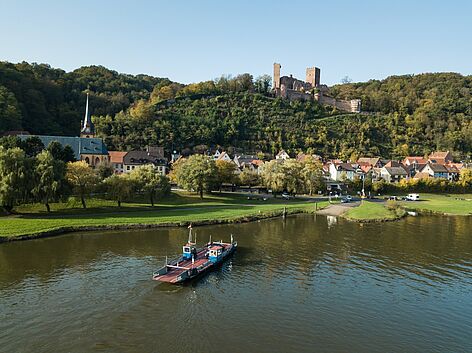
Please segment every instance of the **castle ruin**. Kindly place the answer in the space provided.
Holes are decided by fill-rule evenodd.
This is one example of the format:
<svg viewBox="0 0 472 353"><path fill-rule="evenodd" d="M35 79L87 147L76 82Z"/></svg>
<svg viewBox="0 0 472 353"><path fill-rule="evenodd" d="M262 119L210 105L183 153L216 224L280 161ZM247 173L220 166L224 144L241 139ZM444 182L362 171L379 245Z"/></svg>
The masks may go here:
<svg viewBox="0 0 472 353"><path fill-rule="evenodd" d="M321 104L331 106L343 111L357 113L361 111L361 99L343 100L336 99L327 95L329 90L327 86L320 83L321 71L318 67L311 67L306 69L306 76L305 81L300 80L291 76L281 76L281 65L278 63L274 63L273 80L273 90L276 96L292 100L316 100Z"/></svg>

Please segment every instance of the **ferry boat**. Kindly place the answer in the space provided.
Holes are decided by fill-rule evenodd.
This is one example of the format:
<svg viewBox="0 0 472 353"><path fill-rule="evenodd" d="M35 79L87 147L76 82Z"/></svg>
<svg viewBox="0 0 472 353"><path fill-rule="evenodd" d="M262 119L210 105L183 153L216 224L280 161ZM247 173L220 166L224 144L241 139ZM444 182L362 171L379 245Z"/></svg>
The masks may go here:
<svg viewBox="0 0 472 353"><path fill-rule="evenodd" d="M187 242L183 247L183 253L180 257L168 262L166 256L166 264L157 271L153 273L153 280L176 284L184 282L194 278L212 269L222 262L236 250L237 246L237 242L233 240L232 234L230 243L224 243L223 241L215 242L211 240L211 235L209 241L203 248L197 248L196 239L196 234L194 241L193 239L191 226L189 226L189 238Z"/></svg>

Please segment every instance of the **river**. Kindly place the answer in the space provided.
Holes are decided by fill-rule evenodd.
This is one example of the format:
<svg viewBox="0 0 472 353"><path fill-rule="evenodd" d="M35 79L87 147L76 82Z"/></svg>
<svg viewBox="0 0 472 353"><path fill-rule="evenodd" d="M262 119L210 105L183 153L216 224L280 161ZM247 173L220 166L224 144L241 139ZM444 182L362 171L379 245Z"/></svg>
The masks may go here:
<svg viewBox="0 0 472 353"><path fill-rule="evenodd" d="M232 232L239 243L238 251L222 267L192 283L182 286L160 284L151 280L152 271L164 263L167 254L169 258L179 254L187 236L187 228L78 233L51 238L0 244L0 353L30 352L135 352L429 352L472 352L472 217L410 217L400 221L377 224L359 224L324 216L300 215L286 218L249 223L195 228L200 244L210 238L228 240Z"/></svg>

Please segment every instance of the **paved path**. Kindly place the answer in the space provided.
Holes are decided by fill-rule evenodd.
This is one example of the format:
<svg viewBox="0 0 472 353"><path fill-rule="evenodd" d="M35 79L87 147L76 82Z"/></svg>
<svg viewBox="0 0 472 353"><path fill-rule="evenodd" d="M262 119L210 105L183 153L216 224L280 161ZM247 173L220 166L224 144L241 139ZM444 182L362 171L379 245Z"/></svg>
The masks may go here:
<svg viewBox="0 0 472 353"><path fill-rule="evenodd" d="M352 202L348 203L338 204L333 204L321 210L317 211L317 214L323 215L338 216L339 216L343 214L349 210L350 208L359 206L360 202Z"/></svg>

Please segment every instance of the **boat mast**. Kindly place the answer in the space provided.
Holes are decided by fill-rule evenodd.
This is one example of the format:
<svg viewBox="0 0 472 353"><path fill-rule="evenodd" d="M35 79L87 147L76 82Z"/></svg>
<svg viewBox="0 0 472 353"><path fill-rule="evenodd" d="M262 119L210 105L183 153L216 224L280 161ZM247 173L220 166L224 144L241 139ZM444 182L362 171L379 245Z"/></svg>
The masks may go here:
<svg viewBox="0 0 472 353"><path fill-rule="evenodd" d="M191 223L188 227L189 229L189 233L188 242L189 244L192 243L192 227Z"/></svg>

